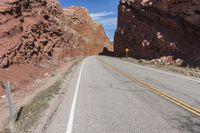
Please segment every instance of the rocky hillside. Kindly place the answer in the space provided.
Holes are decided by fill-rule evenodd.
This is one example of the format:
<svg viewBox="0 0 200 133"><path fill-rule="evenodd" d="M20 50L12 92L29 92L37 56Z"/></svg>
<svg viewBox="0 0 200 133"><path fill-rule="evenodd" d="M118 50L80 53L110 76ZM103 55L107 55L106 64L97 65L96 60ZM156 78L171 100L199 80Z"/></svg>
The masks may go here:
<svg viewBox="0 0 200 133"><path fill-rule="evenodd" d="M98 54L102 50L104 46L111 46L107 37L104 32L102 26L93 22L86 9L75 7L68 8L62 9L57 1L58 0L0 0L0 50L0 66L3 68L7 67L13 64L21 64L32 63L37 64L44 60L58 60L64 57L68 56L91 55Z"/></svg>
<svg viewBox="0 0 200 133"><path fill-rule="evenodd" d="M180 58L191 64L200 64L200 0L136 0L120 0L119 9L118 23L118 27L115 34L115 42L114 47L115 53L119 56L124 56L125 54L124 48L129 48L130 50L129 55L138 58L151 59L155 58L159 58L163 56L173 56L173 59Z"/></svg>
<svg viewBox="0 0 200 133"><path fill-rule="evenodd" d="M81 43L75 43L79 45L79 46L72 45L73 47L77 47L77 50L76 48L74 49L75 51L73 52L85 55L91 55L100 53L103 49L102 47L106 47L112 50L112 45L109 39L106 35L104 29L102 25L93 21L91 17L90 18L89 13L87 9L83 7L77 7L71 6L73 7L69 7L62 9L64 10L65 22L64 20L65 25L66 25L74 30L73 32L75 35L75 37L80 37L78 36L82 37L77 40L82 40Z"/></svg>

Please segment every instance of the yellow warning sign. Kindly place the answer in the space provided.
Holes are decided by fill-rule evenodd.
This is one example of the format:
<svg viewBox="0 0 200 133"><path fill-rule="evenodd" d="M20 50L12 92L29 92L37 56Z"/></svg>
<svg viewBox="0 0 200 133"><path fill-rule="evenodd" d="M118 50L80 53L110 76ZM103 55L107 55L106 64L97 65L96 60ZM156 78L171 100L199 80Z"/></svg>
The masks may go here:
<svg viewBox="0 0 200 133"><path fill-rule="evenodd" d="M127 58L128 56L129 49L127 48L125 49L126 55Z"/></svg>
<svg viewBox="0 0 200 133"><path fill-rule="evenodd" d="M127 48L126 47L125 52L129 52L129 49Z"/></svg>

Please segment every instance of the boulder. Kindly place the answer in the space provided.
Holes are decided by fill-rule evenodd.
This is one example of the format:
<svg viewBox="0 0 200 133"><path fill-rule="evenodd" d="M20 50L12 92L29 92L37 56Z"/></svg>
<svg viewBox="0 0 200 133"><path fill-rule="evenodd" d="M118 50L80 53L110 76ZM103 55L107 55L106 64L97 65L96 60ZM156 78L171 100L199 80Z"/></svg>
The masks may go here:
<svg viewBox="0 0 200 133"><path fill-rule="evenodd" d="M9 59L8 58L4 58L0 65L2 68L8 67L9 65Z"/></svg>

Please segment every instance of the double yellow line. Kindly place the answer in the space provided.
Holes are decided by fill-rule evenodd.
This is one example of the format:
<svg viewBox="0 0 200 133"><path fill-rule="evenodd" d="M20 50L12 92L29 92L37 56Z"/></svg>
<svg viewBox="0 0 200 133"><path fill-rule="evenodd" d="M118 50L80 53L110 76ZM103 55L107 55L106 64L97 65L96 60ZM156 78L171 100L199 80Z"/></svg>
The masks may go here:
<svg viewBox="0 0 200 133"><path fill-rule="evenodd" d="M104 61L98 57L99 60L106 66L112 70L124 76L132 81L133 81L154 93L166 99L179 106L196 115L200 117L200 109L194 107L177 98L174 97L162 91L161 91L153 86L141 80L139 80L135 77L134 76L127 73L121 70L116 68Z"/></svg>

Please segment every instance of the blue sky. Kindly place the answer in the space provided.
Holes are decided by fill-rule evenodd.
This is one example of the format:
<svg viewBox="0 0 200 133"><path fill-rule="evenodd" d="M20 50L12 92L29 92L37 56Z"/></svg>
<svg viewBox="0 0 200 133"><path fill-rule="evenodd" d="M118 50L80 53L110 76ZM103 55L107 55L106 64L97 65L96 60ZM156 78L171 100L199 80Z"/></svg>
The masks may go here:
<svg viewBox="0 0 200 133"><path fill-rule="evenodd" d="M114 35L115 29L116 31L117 23L117 13L118 1L120 0L59 0L59 1L62 6L62 7L71 6L81 6L85 7L89 10L90 14L94 20L100 23L104 26L106 33L111 40L112 41L113 41Z"/></svg>

